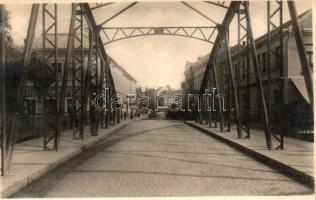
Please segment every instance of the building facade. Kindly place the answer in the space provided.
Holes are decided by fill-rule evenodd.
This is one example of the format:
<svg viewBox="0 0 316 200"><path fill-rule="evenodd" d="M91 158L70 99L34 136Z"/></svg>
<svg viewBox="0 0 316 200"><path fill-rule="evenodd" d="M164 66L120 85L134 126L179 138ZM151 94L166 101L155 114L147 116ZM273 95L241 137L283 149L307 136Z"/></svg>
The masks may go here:
<svg viewBox="0 0 316 200"><path fill-rule="evenodd" d="M267 69L268 65L267 56L267 34L263 35L255 40L256 45L258 62L261 72L263 85L266 101L271 104L271 114L270 116L273 130L278 131L280 123L280 118L284 118L288 123L287 127L291 130L286 134L309 134L313 133L313 115L309 101L303 75L301 71L300 61L297 50L295 39L292 31L291 22L289 21L283 24L283 47L281 49L279 35L272 31L271 42L272 55L270 55L270 75ZM246 51L240 52L240 63L238 63L238 57L237 46L232 46L231 49L232 62L235 80L237 84L239 93L239 101L241 116L246 117L246 114L253 122L253 126L261 126L261 120L263 120L263 114L260 103L260 95L256 79L251 54L248 62L248 56ZM208 54L194 63L187 64L185 72L185 79L182 85L186 92L197 92L200 88L203 77L199 77L202 70L204 72L207 64ZM225 94L226 98L226 102L230 99L230 104L233 103L232 91L229 92L229 75L227 59L227 52L221 48L216 61L217 74L221 92ZM313 43L312 38L312 12L310 10L299 16L299 22L302 29L304 42L312 72L313 70L313 63L312 59L313 55L312 47ZM270 93L270 98L268 98L268 81L269 75L271 80ZM211 84L214 88L213 71L211 70ZM283 49L283 61L280 60L280 50ZM288 112L286 115L283 111Z"/></svg>
<svg viewBox="0 0 316 200"><path fill-rule="evenodd" d="M126 108L127 106L127 100L131 95L136 93L136 81L126 70L110 57L108 57L110 64L109 64L112 74L113 79L116 89L117 95L122 97L123 107ZM42 102L41 98L36 91L36 88L32 82L28 81L26 88L25 100L24 107L27 114L31 115L35 115L39 116L43 113L46 106L44 106L46 102ZM54 59L48 61L47 65L58 68L58 85L59 91L61 90L63 74L64 73L67 47L68 34L64 34L60 33L58 36L58 40L57 44L58 48L58 59L56 64ZM73 100L72 95L73 86L76 90L80 87L77 82L72 81L73 74L72 65L76 64L76 60L74 64L71 60L70 67L68 74L68 79L66 91L65 95L64 110L64 115L66 119L69 118L70 113L72 109ZM83 54L83 64L84 74L87 68L89 48L88 39L85 35L83 38L83 46L82 50ZM40 37L36 38L33 45L34 49L34 54L37 58L42 59L43 57L42 41L43 39L41 35ZM54 50L51 46L47 46L44 55L47 56ZM89 113L90 107L91 99L88 98L87 110ZM100 76L100 63L98 63L98 70ZM81 54L81 51L75 51L75 54ZM53 40L53 35L51 35L52 38ZM50 35L46 36L50 37Z"/></svg>
<svg viewBox="0 0 316 200"><path fill-rule="evenodd" d="M108 57L110 64L112 75L116 89L117 94L121 99L123 102L123 110L125 110L128 112L135 109L136 107L136 102L137 98L136 91L137 85L136 87L137 82L127 71L110 57Z"/></svg>

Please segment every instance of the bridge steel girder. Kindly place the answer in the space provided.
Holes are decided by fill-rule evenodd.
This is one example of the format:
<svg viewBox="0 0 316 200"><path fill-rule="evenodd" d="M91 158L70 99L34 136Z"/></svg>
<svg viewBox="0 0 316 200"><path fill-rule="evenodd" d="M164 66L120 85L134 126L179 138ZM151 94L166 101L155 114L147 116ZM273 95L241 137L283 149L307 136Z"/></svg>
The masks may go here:
<svg viewBox="0 0 316 200"><path fill-rule="evenodd" d="M5 74L6 70L5 65L5 40L6 36L5 27L5 19L6 13L5 6L4 4L0 4L0 46L1 50L0 59L0 112L0 129L2 146L1 153L1 176L3 176L7 174L7 141L6 120L6 88L5 79L6 81Z"/></svg>
<svg viewBox="0 0 316 200"><path fill-rule="evenodd" d="M214 61L220 49L220 43L225 36L226 33L235 15L236 11L238 11L240 4L240 2L234 1L232 2L231 2L221 25L220 24L221 30L222 31L219 31L214 43L214 45L211 51L209 58L208 63L205 70L200 89L200 94L203 94L205 90L207 81L209 77L209 72L212 65L214 65ZM220 117L221 131L223 131L223 110L219 111L219 112L221 116ZM220 105L220 98L218 98L218 104ZM218 93L220 93L220 91L218 87L217 89ZM216 87L220 86L218 85L218 81L215 82L217 82ZM222 109L221 106L219 106L219 109ZM216 71L214 74L217 75Z"/></svg>
<svg viewBox="0 0 316 200"><path fill-rule="evenodd" d="M308 61L305 46L304 44L302 32L298 22L298 17L296 9L295 2L291 0L288 1L288 6L292 24L293 28L294 35L296 42L297 47L300 60L301 64L301 68L304 76L305 84L307 89L308 97L313 111L313 87L312 74L309 62Z"/></svg>
<svg viewBox="0 0 316 200"><path fill-rule="evenodd" d="M223 0L223 3L219 3L219 0L218 2L210 1L203 1L206 3L220 7L226 9L231 9L229 7L224 5L225 2Z"/></svg>
<svg viewBox="0 0 316 200"><path fill-rule="evenodd" d="M249 3L247 2L243 2L245 10L247 23L248 27L248 31L250 42L250 48L252 56L254 70L255 72L257 82L259 93L260 91L260 102L263 110L264 118L264 128L266 143L268 149L271 150L272 146L271 136L271 132L269 122L269 118L267 110L267 106L264 94L261 72L259 67L255 42L253 34L251 21L250 16L249 7Z"/></svg>
<svg viewBox="0 0 316 200"><path fill-rule="evenodd" d="M225 79L227 83L226 87L227 105L227 111L226 111L224 119L225 121L224 126L226 122L227 127L226 131L229 132L230 132L231 126L231 118L232 100L231 89L232 91L231 83L232 81L230 75L229 56L227 56L227 58L223 61L225 65L224 64L225 69L226 67L224 75L226 79ZM224 39L223 44L225 45L224 49L225 49L224 51L226 54L225 50L228 51L226 50L225 37L227 36L224 36L223 41ZM229 29L228 30L229 32Z"/></svg>
<svg viewBox="0 0 316 200"><path fill-rule="evenodd" d="M9 169L11 164L14 147L16 141L17 129L18 123L20 119L19 116L19 112L24 109L23 108L23 102L24 98L23 96L27 79L29 65L30 65L32 49L33 42L35 35L36 22L37 22L40 4L34 4L33 3L30 17L24 49L23 62L20 82L18 87L17 96L17 102L16 106L15 111L12 117L12 121L10 127L10 133L7 138L8 142L6 148L7 154L6 158L7 164L7 169Z"/></svg>
<svg viewBox="0 0 316 200"><path fill-rule="evenodd" d="M62 118L64 114L64 105L66 89L68 84L68 73L70 69L70 64L74 69L74 63L72 62L71 64L72 57L74 53L74 42L75 26L76 14L77 4L73 3L72 2L71 9L71 16L70 21L68 38L67 45L66 55L62 81L61 92L59 100L59 111L58 113L60 121L58 124L59 125L63 124L62 123ZM62 127L58 127L60 131L60 129ZM60 137L59 134L58 137Z"/></svg>
<svg viewBox="0 0 316 200"><path fill-rule="evenodd" d="M42 67L42 74L44 69L53 76L53 80L48 83L46 92L42 89L44 109L44 115L45 113L45 103L46 99L53 103L53 113L47 113L48 117L52 116L55 120L49 120L48 118L48 123L54 130L52 134L47 130L44 134L44 141L43 139L44 150L49 150L48 144L53 140L53 149L57 151L58 147L59 140L58 142L60 132L59 127L60 120L59 117L59 102L58 67L59 69L58 62L58 23L57 5L55 2L51 11L48 4L42 4L42 36L43 34L42 43L43 47L42 48L43 64L48 64L46 68ZM44 83L48 80L44 80L42 75L42 87L44 87ZM53 35L53 39L50 39L47 35L49 34ZM51 53L47 46L48 43L51 47ZM50 66L50 62L56 63ZM52 22L48 25L47 22ZM49 18L49 20L46 19Z"/></svg>
<svg viewBox="0 0 316 200"><path fill-rule="evenodd" d="M216 89L218 94L220 94L221 90L219 84L217 69L217 67L216 63L217 57L215 56L214 60L210 62L208 62L212 65L211 69L213 69L213 77ZM220 129L221 132L225 131L224 130L224 124L223 113L223 109L219 100L217 102L218 104L217 117L219 117ZM217 122L215 119L215 127L217 127ZM212 77L208 78L211 79L211 78ZM213 108L215 108L214 106ZM215 97L214 98L215 100Z"/></svg>
<svg viewBox="0 0 316 200"><path fill-rule="evenodd" d="M209 128L212 128L213 114L213 106L211 105L213 104L212 100L213 96L210 97L208 94L206 97L207 100L206 100L208 103L209 108L210 106L210 110L208 112L208 122ZM209 90L212 86L211 80L209 77L208 82L208 88ZM211 69L209 72L209 76L211 77ZM211 94L212 96L212 93ZM211 103L212 101L212 104Z"/></svg>
<svg viewBox="0 0 316 200"><path fill-rule="evenodd" d="M98 35L99 33L99 29L95 29L91 32L92 36L92 40L90 41L93 45L93 48L88 51L92 51L90 55L93 57L89 57L90 62L89 63L91 72L90 81L90 106L91 132L93 136L99 135L98 134L98 124L99 126L98 113L99 113L95 106L93 102L93 100L98 94L99 96L99 81L98 83L99 75L99 54L97 50L98 46L97 34Z"/></svg>
<svg viewBox="0 0 316 200"><path fill-rule="evenodd" d="M283 2L281 1L267 1L267 69L268 77L267 100L267 105L268 115L270 118L271 114L271 56L272 52L271 43L271 34L272 30L275 30L280 37L279 43L280 49L280 55L278 55L278 58L281 66L280 74L280 78L285 76L285 71L283 63L283 32L282 28L283 24ZM280 143L279 146L275 149L284 149L284 136L283 131L286 131L286 123L282 123L283 129L280 133L280 137L276 140ZM281 80L282 102L284 104L286 104L287 100L286 101L285 88L288 80L284 79L282 80ZM274 24L273 20L274 16L278 17L279 18L279 22L278 27ZM277 4L277 6L271 14L272 5L271 7L271 5L273 2Z"/></svg>
<svg viewBox="0 0 316 200"><path fill-rule="evenodd" d="M84 60L83 33L83 17L81 13L82 9L82 4L76 4L76 10L77 14L75 17L75 24L73 42L74 48L73 52L72 81L72 102L73 120L72 124L73 134L73 139L79 138L83 140L85 120L85 114L83 105L85 100L84 91L84 68L83 64ZM77 130L79 126L79 131ZM79 133L77 137L77 132Z"/></svg>
<svg viewBox="0 0 316 200"><path fill-rule="evenodd" d="M248 27L244 10L240 8L237 14L237 24L238 22L237 29L238 29L237 38L238 42L237 47L237 60L238 58L237 67L237 73L236 77L237 81L237 91L239 101L240 99L240 91L241 87L240 80L240 70L242 65L246 70L247 94L248 97L246 102L246 108L247 112L245 117L243 114L243 118L242 120L246 118L246 135L244 138L250 139L250 129L249 125L250 115L249 116L250 110L250 103L251 105L250 98L250 61L249 42ZM243 54L246 53L246 60L242 60L241 58L241 54ZM243 4L240 5L244 8Z"/></svg>
<svg viewBox="0 0 316 200"><path fill-rule="evenodd" d="M215 40L214 45L211 51L208 62L212 62L218 53L220 49L220 43L224 37L224 36L221 35L224 33L226 33L235 15L236 11L238 11L240 3L241 2L236 1L232 1L234 2L231 2L221 25L219 26L222 26L222 33L218 32L218 34ZM208 64L205 70L201 85L200 90L200 94L202 94L204 92L207 80L209 77L208 78L208 73L210 69L211 64Z"/></svg>
<svg viewBox="0 0 316 200"><path fill-rule="evenodd" d="M189 8L197 13L201 16L208 20L216 25L218 24L218 23L204 14L200 11L189 4L186 2L182 1L180 2Z"/></svg>
<svg viewBox="0 0 316 200"><path fill-rule="evenodd" d="M105 24L118 16L124 12L132 7L138 3L139 2L133 2L126 7L121 10L117 13L112 16L98 25L98 27L101 27ZM90 5L89 7L89 12L91 12ZM88 11L88 9L85 10Z"/></svg>
<svg viewBox="0 0 316 200"><path fill-rule="evenodd" d="M242 131L240 115L239 108L239 104L237 86L235 80L234 74L233 73L233 69L231 55L229 44L229 40L228 31L225 36L225 43L226 51L228 59L228 64L230 79L230 81L232 85L232 91L234 98L235 107L236 111L237 123L237 130L239 140L241 137L242 139ZM229 121L231 120L229 119L228 119ZM229 89L230 91L230 86ZM229 117L230 119L230 116Z"/></svg>
<svg viewBox="0 0 316 200"><path fill-rule="evenodd" d="M207 27L202 26L200 27L102 27L103 34L105 35L106 39L105 43L102 45L106 45L113 42L136 37L144 36L163 35L172 35L192 38L196 39L213 44L215 43L212 41L214 34L216 30L216 26L211 26ZM112 35L110 35L110 31L112 31L115 33Z"/></svg>
<svg viewBox="0 0 316 200"><path fill-rule="evenodd" d="M86 102L85 100L86 106L89 98L90 100L89 104L90 102L89 108L90 106L90 112L89 117L90 115L90 121L91 135L93 136L97 135L97 128L96 111L92 102L95 95L96 95L97 73L97 66L96 59L97 61L96 55L97 53L95 47L95 39L96 31L97 30L93 29L89 31L89 46L88 61L86 73L85 88L85 94Z"/></svg>
<svg viewBox="0 0 316 200"><path fill-rule="evenodd" d="M106 105L105 119L106 121L105 122L106 128L108 128L110 124L110 97L109 99L110 95L109 86L110 85L108 72L109 66L109 62L107 57L107 60L105 62L105 94L106 100L105 105L106 103L105 107Z"/></svg>
<svg viewBox="0 0 316 200"><path fill-rule="evenodd" d="M90 7L88 3L83 3L83 10L84 16L86 20L90 30L92 30L98 27L90 9ZM117 100L116 91L116 90L110 67L108 61L107 63L107 69L109 88L109 92L111 96L115 96L115 100ZM108 57L107 56L104 46L103 45L99 47L98 46L97 50L99 54L102 61L106 63ZM98 40L98 44L104 44L100 36L100 34L96 34L96 40ZM113 94L110 93L114 92L113 93ZM111 91L112 90L114 91Z"/></svg>
<svg viewBox="0 0 316 200"><path fill-rule="evenodd" d="M105 76L106 78L105 73L105 61L104 63L101 59L100 68L100 78L99 83L98 94L105 95ZM100 126L101 124L100 128L104 128L104 116L105 112L106 111L102 110L100 112ZM105 103L104 99L102 97L101 102L102 100L102 105L100 106L104 107ZM97 101L96 103L98 103Z"/></svg>

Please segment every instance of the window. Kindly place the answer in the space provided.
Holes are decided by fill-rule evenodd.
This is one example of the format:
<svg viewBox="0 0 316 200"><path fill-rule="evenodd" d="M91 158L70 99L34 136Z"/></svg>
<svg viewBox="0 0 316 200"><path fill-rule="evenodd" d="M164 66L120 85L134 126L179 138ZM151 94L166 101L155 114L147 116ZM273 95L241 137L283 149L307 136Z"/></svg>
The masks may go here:
<svg viewBox="0 0 316 200"><path fill-rule="evenodd" d="M235 72L234 73L235 80L239 79L238 78L237 75L238 77L238 64L235 64L234 67Z"/></svg>
<svg viewBox="0 0 316 200"><path fill-rule="evenodd" d="M242 78L246 78L247 76L247 64L245 60L242 62Z"/></svg>
<svg viewBox="0 0 316 200"><path fill-rule="evenodd" d="M261 66L261 70L262 72L266 72L267 66L267 56L266 52L264 52L261 57L262 61Z"/></svg>
<svg viewBox="0 0 316 200"><path fill-rule="evenodd" d="M251 101L249 101L250 95L249 97L248 93L243 93L242 98L243 102L241 103L244 105L244 109L247 109L247 106L250 106L247 104Z"/></svg>
<svg viewBox="0 0 316 200"><path fill-rule="evenodd" d="M313 71L313 52L311 51L307 51L307 56L310 66L310 67Z"/></svg>
<svg viewBox="0 0 316 200"><path fill-rule="evenodd" d="M281 49L279 45L278 48L277 46L274 50L274 55L277 57L281 55Z"/></svg>
<svg viewBox="0 0 316 200"><path fill-rule="evenodd" d="M24 110L26 115L32 115L36 113L36 100L33 98L28 98L24 100Z"/></svg>
<svg viewBox="0 0 316 200"><path fill-rule="evenodd" d="M276 69L280 69L282 67L281 64L281 50L280 46L279 46L275 48L273 52L275 57L274 56L275 62L275 67Z"/></svg>
<svg viewBox="0 0 316 200"><path fill-rule="evenodd" d="M259 69L261 69L261 55L259 54L257 55L258 65Z"/></svg>
<svg viewBox="0 0 316 200"><path fill-rule="evenodd" d="M61 62L57 62L57 69L58 73L62 73L62 63ZM54 68L52 69L56 69L56 63L54 62L52 64L51 62L51 66Z"/></svg>

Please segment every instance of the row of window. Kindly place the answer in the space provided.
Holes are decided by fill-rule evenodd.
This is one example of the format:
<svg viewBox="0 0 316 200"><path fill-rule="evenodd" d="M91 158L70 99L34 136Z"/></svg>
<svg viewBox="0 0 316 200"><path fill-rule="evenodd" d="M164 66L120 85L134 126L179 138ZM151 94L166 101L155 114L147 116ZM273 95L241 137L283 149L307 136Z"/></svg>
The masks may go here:
<svg viewBox="0 0 316 200"><path fill-rule="evenodd" d="M263 53L257 54L257 56L258 64L261 71L263 73L267 72L268 63L267 62L267 52L261 52ZM240 67L241 67L240 71L241 73L240 75L242 79L246 78L247 76L247 62L245 58L242 62ZM280 54L280 47L276 47L273 52L275 56L275 65L277 68L280 67L278 60L279 59L277 59ZM236 77L236 75L238 72L238 65L237 62L234 66L234 77ZM224 70L224 74L226 74L226 67Z"/></svg>

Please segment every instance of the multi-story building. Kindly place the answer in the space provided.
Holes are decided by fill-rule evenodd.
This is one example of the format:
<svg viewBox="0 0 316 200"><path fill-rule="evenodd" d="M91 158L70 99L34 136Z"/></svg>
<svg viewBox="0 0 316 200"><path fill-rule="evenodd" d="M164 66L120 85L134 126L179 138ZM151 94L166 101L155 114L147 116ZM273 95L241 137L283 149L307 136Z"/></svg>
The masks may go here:
<svg viewBox="0 0 316 200"><path fill-rule="evenodd" d="M136 85L137 81L121 66L114 61L110 56L109 58L111 71L116 89L117 95L121 97L123 102L123 109L128 111L129 110L134 109L136 106L137 95L136 94Z"/></svg>
<svg viewBox="0 0 316 200"><path fill-rule="evenodd" d="M130 99L131 105L135 104L136 81L126 70L110 57L107 58L110 62L110 67L112 74L117 93L121 98L124 104L124 108L127 108L128 99ZM56 66L58 67L58 86L60 91L62 83L62 76L64 71L66 55L67 46L68 34L59 33L58 36L58 60L56 64L54 60L48 60L47 64L53 67ZM36 91L35 87L31 81L28 81L26 91L25 110L30 114L38 114L43 113L43 105L39 96ZM72 89L73 85L72 78L72 61L71 63L68 76L68 82L66 90L64 106L64 112L67 117L68 113L72 106ZM40 37L36 38L33 46L36 57L41 59L43 57L42 42L43 39L41 35ZM83 69L87 69L88 55L88 39L85 35L83 38ZM49 44L45 51L46 56L50 54L54 49ZM47 37L52 37L53 41L53 35L47 35ZM74 87L79 87L75 82ZM89 111L89 107L88 105L87 111ZM78 52L79 54L82 52Z"/></svg>
<svg viewBox="0 0 316 200"><path fill-rule="evenodd" d="M301 70L300 61L294 36L292 30L291 22L289 21L282 25L284 39L282 49L280 45L280 38L276 31L272 31L271 36L271 44L272 54L270 57L270 77L271 81L270 94L270 99L267 99L268 95L268 87L267 38L267 34L260 37L255 40L256 45L258 62L261 72L264 91L267 102L271 104L271 117L272 126L277 130L280 123L280 118L286 119L288 126L292 132L299 133L311 133L313 122L312 112L303 76ZM247 69L247 51L240 52L241 63L238 68L238 54L236 45L231 48L232 63L235 77L240 92L239 96L240 108L242 116L251 114L250 120L258 122L262 120L262 109L260 105L260 94L258 89L253 65L251 55L249 55L249 75ZM312 71L313 70L312 53L313 55L312 47L313 43L312 38L312 11L310 10L299 16L299 22L302 29L303 37L304 42ZM208 55L189 65L192 67L186 67L185 74L190 73L194 73L191 76L187 75L183 85L189 85L193 75L193 92L200 89L201 83L200 70L204 73L208 58ZM221 87L221 93L228 95L228 82L229 78L228 73L227 52L222 48L217 57L217 69L219 84ZM283 61L280 61L280 50L283 49ZM287 114L283 113L285 109ZM283 66L280 64L283 62Z"/></svg>

